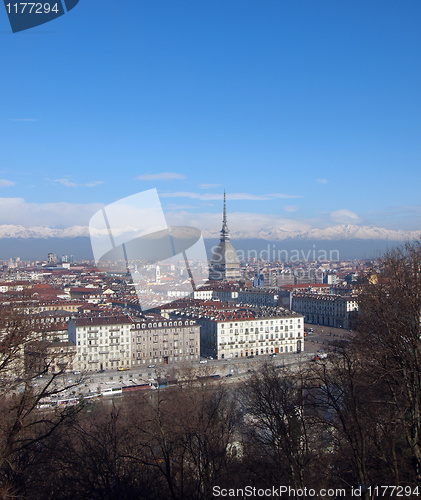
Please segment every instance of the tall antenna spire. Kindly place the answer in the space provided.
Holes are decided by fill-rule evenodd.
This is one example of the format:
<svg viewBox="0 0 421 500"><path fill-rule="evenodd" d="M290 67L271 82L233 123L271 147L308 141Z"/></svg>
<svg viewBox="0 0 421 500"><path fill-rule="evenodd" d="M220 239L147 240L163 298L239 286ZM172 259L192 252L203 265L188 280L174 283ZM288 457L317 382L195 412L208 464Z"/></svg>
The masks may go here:
<svg viewBox="0 0 421 500"><path fill-rule="evenodd" d="M221 241L230 239L229 238L229 230L227 224L226 205L226 193L224 189L224 197L223 216L223 221L221 233Z"/></svg>

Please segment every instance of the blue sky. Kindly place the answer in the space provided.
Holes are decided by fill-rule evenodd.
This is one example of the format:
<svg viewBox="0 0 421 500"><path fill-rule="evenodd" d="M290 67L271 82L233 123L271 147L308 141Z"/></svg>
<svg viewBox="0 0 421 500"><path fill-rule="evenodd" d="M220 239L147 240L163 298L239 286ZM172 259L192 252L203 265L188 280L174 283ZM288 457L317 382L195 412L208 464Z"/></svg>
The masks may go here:
<svg viewBox="0 0 421 500"><path fill-rule="evenodd" d="M268 217L283 224L323 227L344 223L410 230L421 229L420 181L421 177L421 4L418 0L396 1L347 0L81 0L78 6L61 18L34 29L12 35L5 11L0 16L1 71L0 142L0 224L67 226L88 224L89 218L99 206L156 186L169 219L207 225L220 220L222 189L227 189L230 213Z"/></svg>

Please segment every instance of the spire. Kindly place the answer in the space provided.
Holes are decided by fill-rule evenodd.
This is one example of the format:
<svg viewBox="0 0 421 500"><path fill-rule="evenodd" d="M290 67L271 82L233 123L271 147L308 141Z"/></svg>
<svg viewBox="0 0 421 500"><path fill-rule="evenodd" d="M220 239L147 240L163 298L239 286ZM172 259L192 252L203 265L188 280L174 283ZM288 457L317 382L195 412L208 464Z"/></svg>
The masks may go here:
<svg viewBox="0 0 421 500"><path fill-rule="evenodd" d="M224 189L224 200L223 217L223 221L221 233L221 241L229 240L230 236L229 235L229 230L227 225L226 206L226 193Z"/></svg>

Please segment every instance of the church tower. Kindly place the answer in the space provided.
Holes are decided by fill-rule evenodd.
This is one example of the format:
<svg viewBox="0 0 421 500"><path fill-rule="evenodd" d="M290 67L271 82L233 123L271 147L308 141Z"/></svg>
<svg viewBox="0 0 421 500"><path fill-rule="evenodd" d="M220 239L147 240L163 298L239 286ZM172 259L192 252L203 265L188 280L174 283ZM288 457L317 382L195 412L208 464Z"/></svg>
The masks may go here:
<svg viewBox="0 0 421 500"><path fill-rule="evenodd" d="M226 195L224 190L224 195L223 218L220 241L213 254L210 266L209 280L235 280L241 278L240 263L236 251L230 241L230 234L227 223L226 206Z"/></svg>

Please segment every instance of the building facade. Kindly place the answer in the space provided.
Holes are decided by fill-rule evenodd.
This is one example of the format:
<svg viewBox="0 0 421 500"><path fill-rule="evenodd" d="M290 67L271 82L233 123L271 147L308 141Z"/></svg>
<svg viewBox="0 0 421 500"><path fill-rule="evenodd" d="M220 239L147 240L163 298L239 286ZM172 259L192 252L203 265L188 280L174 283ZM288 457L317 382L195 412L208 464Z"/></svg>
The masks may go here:
<svg viewBox="0 0 421 500"><path fill-rule="evenodd" d="M114 316L112 317L97 317L72 319L69 323L68 331L69 333L69 341L76 345L77 352L74 363L75 370L82 371L92 371L109 370L121 368L130 368L132 359L131 352L131 329L134 321L128 316Z"/></svg>
<svg viewBox="0 0 421 500"><path fill-rule="evenodd" d="M188 317L195 320L201 327L200 334L200 346L202 356L218 359L237 358L281 353L300 352L304 350L304 320L303 316L279 307L272 308L265 306L248 307L215 301L200 304L200 300L179 310L172 313L173 317L179 316Z"/></svg>
<svg viewBox="0 0 421 500"><path fill-rule="evenodd" d="M210 356L219 359L236 358L283 353L296 353L304 350L304 317L293 313L287 313L281 316L277 315L266 317L240 316L234 317L229 320L208 318L201 318L197 320L201 325L201 347L203 356Z"/></svg>
<svg viewBox="0 0 421 500"><path fill-rule="evenodd" d="M256 305L263 305L271 307L277 307L279 304L279 297L277 291L264 288L254 288L243 290L238 292L238 296L237 301L243 304Z"/></svg>
<svg viewBox="0 0 421 500"><path fill-rule="evenodd" d="M170 319L161 317L152 319L148 318L134 323L131 330L132 346L132 356L131 365L134 367L159 363L169 364L173 363L198 361L200 358L200 327L194 320L180 319Z"/></svg>
<svg viewBox="0 0 421 500"><path fill-rule="evenodd" d="M357 297L323 294L297 294L292 297L292 310L304 315L306 323L309 323L328 326L332 327L349 329L353 327L353 323L358 310L358 306Z"/></svg>

